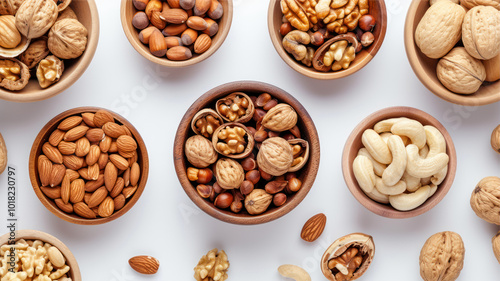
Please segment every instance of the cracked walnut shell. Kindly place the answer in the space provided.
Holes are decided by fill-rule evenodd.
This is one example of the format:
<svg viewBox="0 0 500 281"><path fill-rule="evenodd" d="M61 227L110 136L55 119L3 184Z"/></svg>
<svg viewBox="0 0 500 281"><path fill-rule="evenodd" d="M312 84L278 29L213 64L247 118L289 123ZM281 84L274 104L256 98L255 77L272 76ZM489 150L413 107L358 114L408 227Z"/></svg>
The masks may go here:
<svg viewBox="0 0 500 281"><path fill-rule="evenodd" d="M230 158L237 159L242 159L248 157L252 153L254 146L255 141L251 133L246 126L240 123L227 123L223 125L218 127L214 133L212 138L212 142L216 151L221 154Z"/></svg>
<svg viewBox="0 0 500 281"><path fill-rule="evenodd" d="M298 116L296 112L293 107L287 104L282 103L275 106L268 111L262 120L262 125L269 130L277 132L281 132L289 130L293 128L297 124Z"/></svg>
<svg viewBox="0 0 500 281"><path fill-rule="evenodd" d="M500 225L500 178L496 177L486 177L481 180L477 185L472 194L470 200L470 204L477 216L488 222L493 224Z"/></svg>
<svg viewBox="0 0 500 281"><path fill-rule="evenodd" d="M439 280L448 281L456 280L460 274L463 267L465 250L463 242L459 234L449 231L437 233L428 238L421 250L419 259L420 267L420 274L424 281L435 281Z"/></svg>
<svg viewBox="0 0 500 281"><path fill-rule="evenodd" d="M437 68L436 70L437 76L440 81L448 90L461 94L473 94L479 89L486 77L486 73L484 65L478 60L474 58L462 47L457 47L452 50L438 62Z"/></svg>
<svg viewBox="0 0 500 281"><path fill-rule="evenodd" d="M214 163L217 159L218 155L214 149L212 143L207 139L200 135L196 135L191 137L186 141L185 146L185 154L189 162L193 165L198 168L205 168Z"/></svg>
<svg viewBox="0 0 500 281"><path fill-rule="evenodd" d="M258 167L268 174L275 176L280 176L286 173L290 168L293 162L293 154L291 145L284 139L280 137L273 137L265 140L262 144L258 153L257 158Z"/></svg>
<svg viewBox="0 0 500 281"><path fill-rule="evenodd" d="M236 189L240 187L243 182L245 177L245 173L241 165L236 161L232 159L226 158L222 158L217 161L215 168L215 176L219 185L224 189Z"/></svg>
<svg viewBox="0 0 500 281"><path fill-rule="evenodd" d="M62 59L71 59L76 58L82 55L86 48L88 32L86 28L77 20L68 18L57 21L51 29L48 38L48 45L49 49L53 54Z"/></svg>
<svg viewBox="0 0 500 281"><path fill-rule="evenodd" d="M31 76L28 67L17 59L5 59L0 61L0 87L10 90L14 91L21 90L27 85Z"/></svg>
<svg viewBox="0 0 500 281"><path fill-rule="evenodd" d="M230 122L236 122L243 123L247 122L251 120L255 111L254 105L249 96L242 92L235 92L221 99L216 102L216 108L217 112L225 121Z"/></svg>
<svg viewBox="0 0 500 281"><path fill-rule="evenodd" d="M21 33L29 39L41 37L51 28L56 21L58 14L57 6L54 0L25 0L16 13L16 26Z"/></svg>
<svg viewBox="0 0 500 281"><path fill-rule="evenodd" d="M64 70L64 62L56 57L52 55L48 56L39 63L36 74L39 84L42 88L46 88L55 83L58 82L61 77Z"/></svg>

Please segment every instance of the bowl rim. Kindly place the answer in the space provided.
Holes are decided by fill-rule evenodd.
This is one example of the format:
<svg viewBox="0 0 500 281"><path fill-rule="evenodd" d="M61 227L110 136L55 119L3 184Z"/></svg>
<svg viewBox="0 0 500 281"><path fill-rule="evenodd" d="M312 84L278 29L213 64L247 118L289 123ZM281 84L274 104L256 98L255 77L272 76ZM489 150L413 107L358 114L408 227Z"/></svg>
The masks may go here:
<svg viewBox="0 0 500 281"><path fill-rule="evenodd" d="M185 67L196 64L205 60L217 51L223 44L231 28L233 15L233 0L225 0L228 6L228 10L224 12L223 16L220 20L225 17L227 18L224 28L220 29L216 35L220 34L219 36L220 40L214 44L205 52L199 55L183 61L173 61L169 60L165 57L157 57L141 48L146 45L139 41L138 37L133 35L130 29L131 22L127 22L126 13L131 5L134 9L132 0L121 0L120 14L122 29L127 39L132 46L141 56L154 63L168 67Z"/></svg>
<svg viewBox="0 0 500 281"><path fill-rule="evenodd" d="M115 112L105 108L88 106L71 108L55 116L46 123L37 135L30 150L29 161L29 175L31 184L36 195L43 205L51 212L58 217L68 222L81 225L97 225L106 223L117 219L129 211L134 206L141 196L145 189L149 173L149 157L145 143L138 131L128 120ZM61 122L65 118L83 112L95 112L101 109L106 110L112 114L114 118L129 129L137 142L143 164L141 167L141 177L136 192L120 210L114 212L111 216L104 218L88 219L72 214L67 214L51 203L52 199L49 198L42 192L38 183L38 175L36 161L36 157L41 148L45 137L53 127Z"/></svg>
<svg viewBox="0 0 500 281"><path fill-rule="evenodd" d="M384 217L401 219L414 217L422 214L428 211L438 204L445 196L452 185L455 177L457 165L457 159L455 147L451 136L444 126L435 118L431 115L417 108L402 106L395 106L381 109L372 113L359 122L348 137L345 143L342 155L342 171L344 180L349 190L359 203L371 212ZM419 117L417 118L410 117L424 124L431 124L439 130L443 135L446 141L447 153L449 155L448 174L434 195L429 198L421 205L413 210L405 211L400 211L393 208L387 204L382 204L375 201L368 197L361 189L352 174L352 162L349 160L351 147L355 140L359 137L366 128L372 128L375 123L388 118L399 117L406 117L409 115ZM421 120L427 120L423 123Z"/></svg>
<svg viewBox="0 0 500 281"><path fill-rule="evenodd" d="M445 88L441 83L437 83L432 79L430 74L425 71L422 63L418 60L417 53L421 53L416 44L414 38L414 29L417 27L412 24L415 20L417 9L423 0L413 0L408 10L406 17L404 29L404 42L407 58L415 74L423 85L431 92L442 99L455 104L469 106L482 106L500 101L500 90L497 95L490 95L479 97L475 97L474 94L470 95L463 95L454 93Z"/></svg>
<svg viewBox="0 0 500 281"><path fill-rule="evenodd" d="M189 108L181 120L176 133L173 150L174 158L174 165L178 179L183 189L188 196L199 208L212 217L228 223L244 225L252 225L266 223L278 219L293 210L306 196L312 187L314 183L319 167L320 157L320 148L319 137L314 123L307 111L298 100L284 90L278 87L267 83L256 81L245 80L243 81L236 81L223 84L209 90L198 98ZM208 104L214 102L217 98L225 96L235 91L250 92L267 92L278 99L291 105L297 112L301 120L304 124L304 129L308 132L310 149L309 161L311 166L305 175L303 180L302 187L287 204L271 211L267 211L262 214L253 216L240 216L231 212L218 209L210 202L200 197L187 177L185 164L184 149L185 136L188 136L191 129L190 124L194 115Z"/></svg>
<svg viewBox="0 0 500 281"><path fill-rule="evenodd" d="M88 2L91 18L92 32L88 37L87 48L81 57L79 62L75 64L75 68L68 79L64 79L46 89L40 89L34 93L22 93L22 91L11 91L0 88L0 99L15 102L34 102L48 99L61 93L74 84L84 73L90 64L95 54L98 44L100 32L99 16L97 7L94 0L85 0Z"/></svg>
<svg viewBox="0 0 500 281"><path fill-rule="evenodd" d="M44 232L35 230L22 229L24 230L15 230L15 240L16 242L21 239L30 240L40 240L44 242L48 243L60 250L66 260L66 264L70 266L70 272L72 272L72 280L77 281L82 281L81 274L78 263L76 259L68 247L64 243L54 236ZM8 232L0 237L0 245L8 244L11 232Z"/></svg>
<svg viewBox="0 0 500 281"><path fill-rule="evenodd" d="M343 78L355 73L368 64L376 55L382 46L386 36L388 22L387 21L387 11L385 3L385 0L368 0L371 1L375 1L380 4L382 17L383 21L381 25L381 30L379 38L374 44L375 44L371 52L368 52L365 58L361 60L355 65L344 70L333 72L320 72L313 69L315 68L309 68L303 67L285 51L279 41L274 39L274 34L279 34L273 24L274 20L274 9L280 0L270 0L268 8L268 33L272 43L276 51L284 62L295 71L307 77L322 80L330 80Z"/></svg>

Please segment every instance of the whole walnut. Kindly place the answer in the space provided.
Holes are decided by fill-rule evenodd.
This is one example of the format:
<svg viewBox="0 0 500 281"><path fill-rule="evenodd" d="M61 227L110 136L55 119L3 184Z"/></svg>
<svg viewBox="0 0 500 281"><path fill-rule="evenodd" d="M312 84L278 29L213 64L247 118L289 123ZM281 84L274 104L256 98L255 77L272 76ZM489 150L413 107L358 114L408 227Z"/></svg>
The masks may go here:
<svg viewBox="0 0 500 281"><path fill-rule="evenodd" d="M0 15L15 15L19 7L20 7L24 0L0 0Z"/></svg>
<svg viewBox="0 0 500 281"><path fill-rule="evenodd" d="M288 171L292 164L293 160L293 154L291 145L284 139L280 137L273 137L267 139L262 143L259 151L257 157L257 163L260 169L269 174L275 176L280 176L284 174Z"/></svg>
<svg viewBox="0 0 500 281"><path fill-rule="evenodd" d="M437 69L437 76L441 83L448 89L453 92L461 94L471 94L476 92L482 84L486 77L486 73L484 65L478 60L474 58L462 47L456 47L438 62Z"/></svg>
<svg viewBox="0 0 500 281"><path fill-rule="evenodd" d="M436 281L440 280L445 281L457 280L463 267L465 250L463 242L459 234L449 231L442 232L437 233L428 238L421 250L419 259L420 267L420 274L424 281Z"/></svg>
<svg viewBox="0 0 500 281"><path fill-rule="evenodd" d="M499 263L500 263L500 230L492 239L492 245L494 254Z"/></svg>
<svg viewBox="0 0 500 281"><path fill-rule="evenodd" d="M477 216L488 222L493 224L500 225L500 178L491 176L484 178L478 183L476 187L472 193L470 200L470 204Z"/></svg>
<svg viewBox="0 0 500 281"><path fill-rule="evenodd" d="M226 158L222 158L217 161L215 169L215 175L217 182L222 188L227 189L236 189L240 187L243 182L245 177L245 173L241 165L236 161L232 159Z"/></svg>
<svg viewBox="0 0 500 281"><path fill-rule="evenodd" d="M468 9L470 9L476 6L482 5L483 6L491 6L497 9L498 10L500 10L500 0L462 0L460 1L461 5L462 5Z"/></svg>
<svg viewBox="0 0 500 281"><path fill-rule="evenodd" d="M50 51L56 56L62 59L71 59L76 58L82 55L86 48L88 32L86 28L78 20L67 18L56 22L49 32L48 45Z"/></svg>
<svg viewBox="0 0 500 281"><path fill-rule="evenodd" d="M477 59L487 60L494 57L500 53L500 12L491 6L476 6L467 12L462 27L462 40L465 48L470 55Z"/></svg>
<svg viewBox="0 0 500 281"><path fill-rule="evenodd" d="M268 111L262 120L262 125L266 128L273 131L278 132L286 131L291 129L297 124L298 116L295 110L290 105L282 103L275 106Z"/></svg>
<svg viewBox="0 0 500 281"><path fill-rule="evenodd" d="M29 39L41 37L50 29L57 19L58 13L58 9L54 0L25 0L16 13L16 26L21 33Z"/></svg>
<svg viewBox="0 0 500 281"><path fill-rule="evenodd" d="M217 160L218 156L217 152L215 151L211 142L207 139L200 135L196 135L191 137L186 141L185 146L185 154L189 162L193 165L198 168L205 168L212 164Z"/></svg>
<svg viewBox="0 0 500 281"><path fill-rule="evenodd" d="M20 55L19 60L28 66L29 70L37 66L37 64L49 54L49 50L47 44L47 37L43 37L39 39L36 39L38 40L32 42L26 50Z"/></svg>

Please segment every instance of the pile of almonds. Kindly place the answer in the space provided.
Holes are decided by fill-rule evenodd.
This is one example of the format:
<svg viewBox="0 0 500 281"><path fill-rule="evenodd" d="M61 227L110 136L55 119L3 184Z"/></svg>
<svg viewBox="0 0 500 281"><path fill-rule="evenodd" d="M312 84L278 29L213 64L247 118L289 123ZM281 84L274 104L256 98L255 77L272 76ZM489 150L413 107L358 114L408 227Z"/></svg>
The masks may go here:
<svg viewBox="0 0 500 281"><path fill-rule="evenodd" d="M154 56L163 57L166 55L169 60L176 61L188 60L193 56L193 52L197 54L201 54L207 51L210 47L212 43L212 38L217 33L219 28L217 22L222 16L224 12L221 3L217 0L134 0L133 3L137 11L132 20L133 26L140 31L139 36L140 41L144 44L149 44L149 49Z"/></svg>
<svg viewBox="0 0 500 281"><path fill-rule="evenodd" d="M128 199L136 192L140 178L140 171L138 145L134 137L128 127L119 123L110 112L102 109L95 112L85 112L67 117L58 124L56 129L51 133L47 142L41 144L41 153L37 160L40 189L48 198L52 199L61 210L67 213L73 213L84 218L93 219L100 217L108 217L123 207Z"/></svg>

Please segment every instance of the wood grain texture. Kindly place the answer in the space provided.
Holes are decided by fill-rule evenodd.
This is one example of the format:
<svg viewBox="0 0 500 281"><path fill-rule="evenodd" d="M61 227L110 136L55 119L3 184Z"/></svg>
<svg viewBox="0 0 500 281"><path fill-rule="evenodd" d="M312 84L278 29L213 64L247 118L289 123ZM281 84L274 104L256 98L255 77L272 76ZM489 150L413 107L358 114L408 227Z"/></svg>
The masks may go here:
<svg viewBox="0 0 500 281"><path fill-rule="evenodd" d="M435 59L431 59L424 55L416 45L414 38L415 31L419 22L429 7L429 1L413 0L407 14L404 31L404 37L406 53L411 66L418 78L427 89L439 97L447 101L457 104L471 106L477 106L489 104L496 102L500 100L500 80L492 83L485 82L476 93L469 95L462 95L451 92L441 84L437 77L436 70L437 64L439 60Z"/></svg>
<svg viewBox="0 0 500 281"><path fill-rule="evenodd" d="M313 185L319 167L320 155L320 151L319 138L314 123L305 108L292 96L283 90L272 85L260 82L250 81L239 81L221 85L209 91L196 100L187 111L181 121L176 134L174 145L174 163L177 175L182 187L190 199L202 210L213 217L223 221L235 224L244 224L244 225L265 223L276 219L286 214L296 207L305 197ZM299 176L303 183L302 188L296 193L290 196L285 204L279 208L271 207L269 210L262 214L254 216L242 211L241 213L236 214L228 210L222 210L217 208L210 202L200 197L195 188L187 177L186 171L188 163L184 155L184 145L187 138L194 134L190 128L191 120L198 111L209 106L214 106L217 100L236 91L241 91L251 95L257 95L261 93L266 92L281 101L289 104L295 109L299 116L299 121L298 125L302 133L302 137L310 143L310 154L309 161L303 169Z"/></svg>
<svg viewBox="0 0 500 281"><path fill-rule="evenodd" d="M452 139L448 132L439 121L427 113L415 108L407 107L389 107L373 113L361 121L354 129L348 138L344 147L342 158L342 169L345 182L350 191L359 202L369 210L378 215L390 218L408 218L417 216L426 212L431 209L441 201L447 193L451 187L455 176L457 165L457 158L455 148ZM382 120L397 117L407 117L418 121L425 125L431 125L437 128L443 135L445 139L447 147L447 153L449 156L448 173L445 179L439 186L435 194L431 197L423 204L416 208L410 211L399 211L393 208L389 205L379 203L369 198L360 188L354 176L352 164L359 150L363 145L361 141L361 136L366 129L371 128L378 122Z"/></svg>
<svg viewBox="0 0 500 281"><path fill-rule="evenodd" d="M317 79L326 80L343 78L357 72L370 62L380 49L384 41L387 27L387 12L384 0L369 0L370 12L368 12L377 19L377 24L374 29L373 32L375 39L374 43L357 54L355 60L353 61L348 69L332 72L320 72L311 67L306 66L300 62L295 60L292 56L285 51L282 45L283 36L279 32L282 21L282 14L280 6L280 0L270 0L268 12L268 28L272 43L279 55L291 68L305 76Z"/></svg>
<svg viewBox="0 0 500 281"><path fill-rule="evenodd" d="M42 146L48 139L50 135L57 127L59 123L67 117L85 112L90 112L94 113L101 108L95 107L80 107L68 110L58 115L48 122L40 131L35 139L31 149L29 160L29 169L30 181L37 196L44 206L55 215L64 220L72 223L84 225L95 225L107 223L120 217L130 210L138 200L145 188L148 177L149 167L149 162L148 153L144 141L134 126L123 117L107 109L113 116L116 121L128 127L136 141L138 146L138 162L141 168L141 176L137 190L133 196L129 200L124 207L107 218L87 219L81 217L74 214L68 214L60 210L57 206L54 201L46 197L40 189L41 184L38 174L38 166L36 162L42 150Z"/></svg>

